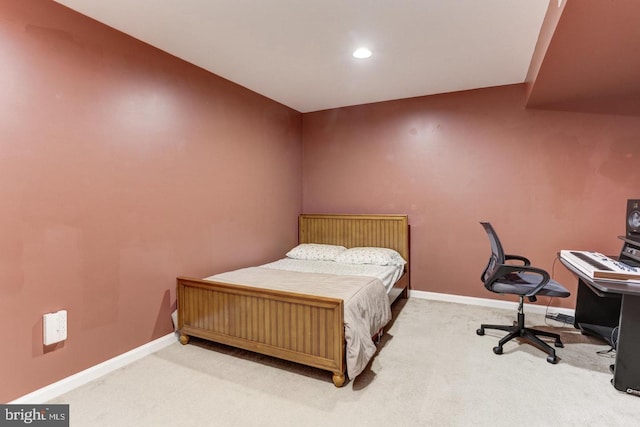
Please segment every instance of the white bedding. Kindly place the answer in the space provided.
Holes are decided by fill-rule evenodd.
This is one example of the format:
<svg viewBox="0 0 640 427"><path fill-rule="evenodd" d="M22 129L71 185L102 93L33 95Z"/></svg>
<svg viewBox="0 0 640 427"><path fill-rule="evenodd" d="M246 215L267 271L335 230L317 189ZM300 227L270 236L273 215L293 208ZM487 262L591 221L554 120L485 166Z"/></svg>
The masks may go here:
<svg viewBox="0 0 640 427"><path fill-rule="evenodd" d="M285 270L281 268L285 263L277 263L277 268L262 266L245 268L208 277L205 280L236 284L338 298L343 300L346 348L347 375L353 379L362 372L377 350L371 338L392 319L389 300L383 284L379 278L369 275L345 275Z"/></svg>
<svg viewBox="0 0 640 427"><path fill-rule="evenodd" d="M381 280L387 293L389 293L402 274L405 266L388 265L383 266L368 264L348 264L331 261L315 260L304 260L288 258L284 258L274 262L262 265L261 267L267 268L301 272L331 274L338 275L364 276L375 277Z"/></svg>

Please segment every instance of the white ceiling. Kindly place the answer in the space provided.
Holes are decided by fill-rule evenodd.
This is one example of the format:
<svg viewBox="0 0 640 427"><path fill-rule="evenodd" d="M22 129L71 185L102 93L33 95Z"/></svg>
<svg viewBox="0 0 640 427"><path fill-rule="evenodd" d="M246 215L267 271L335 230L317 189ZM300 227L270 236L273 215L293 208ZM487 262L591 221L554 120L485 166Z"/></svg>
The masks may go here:
<svg viewBox="0 0 640 427"><path fill-rule="evenodd" d="M403 98L524 82L549 0L108 0L55 0L62 4L167 52L303 113L332 108ZM351 55L352 51L365 44L374 52L369 60L356 60Z"/></svg>

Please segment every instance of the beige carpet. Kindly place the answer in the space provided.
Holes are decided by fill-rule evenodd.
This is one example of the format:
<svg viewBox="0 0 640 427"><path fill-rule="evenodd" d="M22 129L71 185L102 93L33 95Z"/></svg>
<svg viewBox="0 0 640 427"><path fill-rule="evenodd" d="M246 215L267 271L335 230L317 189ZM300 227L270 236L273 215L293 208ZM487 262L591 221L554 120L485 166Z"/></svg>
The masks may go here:
<svg viewBox="0 0 640 427"><path fill-rule="evenodd" d="M527 325L559 330L566 346L557 350L561 359L557 365L547 363L545 354L536 348L514 341L505 346L503 355L494 355L492 349L503 332L488 330L485 336L476 336L479 323L510 323L516 315L514 311L423 300L413 298L394 305L394 320L388 329L373 361L363 374L340 389L334 387L329 373L258 355L200 341L184 346L178 343L62 396L51 403L70 403L71 426L128 426L445 426L637 426L640 419L640 398L618 392L610 384L609 366L614 359L596 353L609 347L578 333L571 327L547 320L541 315L527 314Z"/></svg>

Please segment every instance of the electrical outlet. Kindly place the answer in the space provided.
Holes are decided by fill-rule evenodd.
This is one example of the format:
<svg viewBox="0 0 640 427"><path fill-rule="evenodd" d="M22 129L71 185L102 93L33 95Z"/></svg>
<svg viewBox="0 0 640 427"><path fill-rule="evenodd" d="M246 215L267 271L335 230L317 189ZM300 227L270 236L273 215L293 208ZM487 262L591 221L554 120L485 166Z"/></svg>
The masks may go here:
<svg viewBox="0 0 640 427"><path fill-rule="evenodd" d="M55 313L48 313L43 316L43 339L44 345L49 345L66 340L67 338L67 310L61 310Z"/></svg>

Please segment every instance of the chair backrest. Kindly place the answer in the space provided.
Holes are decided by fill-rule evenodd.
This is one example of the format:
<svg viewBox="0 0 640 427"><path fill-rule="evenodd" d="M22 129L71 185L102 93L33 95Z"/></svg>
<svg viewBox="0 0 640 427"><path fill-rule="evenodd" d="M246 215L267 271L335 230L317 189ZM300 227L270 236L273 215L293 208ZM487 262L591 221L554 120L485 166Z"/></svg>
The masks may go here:
<svg viewBox="0 0 640 427"><path fill-rule="evenodd" d="M490 280L499 266L505 263L505 255L499 239L495 231L489 222L480 222L486 232L490 242L492 253L487 265L481 276L482 282L488 287Z"/></svg>

